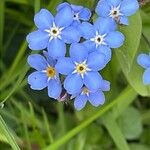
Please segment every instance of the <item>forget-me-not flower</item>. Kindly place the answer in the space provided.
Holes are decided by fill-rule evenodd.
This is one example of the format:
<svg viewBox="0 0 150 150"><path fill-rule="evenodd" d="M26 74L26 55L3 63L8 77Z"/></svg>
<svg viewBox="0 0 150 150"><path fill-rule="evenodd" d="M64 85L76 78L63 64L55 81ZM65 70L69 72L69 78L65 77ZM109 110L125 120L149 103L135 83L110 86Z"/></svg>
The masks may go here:
<svg viewBox="0 0 150 150"><path fill-rule="evenodd" d="M77 43L75 43L71 45L70 50L70 57L60 58L59 59L56 65L56 68L59 73L67 76L64 82L64 87L67 91L70 94L74 94L80 91L80 90L84 83L86 87L91 90L98 90L100 87L102 83L102 78L98 71L104 68L106 63L105 62L104 55L96 52L93 52L89 54L87 49L83 44Z"/></svg>
<svg viewBox="0 0 150 150"><path fill-rule="evenodd" d="M105 96L103 92L104 91L109 91L110 89L110 83L108 81L104 80L102 80L102 84L101 88L95 91L91 91L85 86L83 86L80 92L74 95L72 95L72 98L75 98L74 103L74 105L75 109L80 110L85 107L85 106L88 100L93 106L98 107L99 105L103 105L105 101Z"/></svg>
<svg viewBox="0 0 150 150"><path fill-rule="evenodd" d="M81 21L88 21L89 20L91 16L91 11L87 8L83 8L85 7L81 6L70 4L66 2L63 2L65 3L60 3L62 4L58 5L57 10L58 11L67 6L70 6L72 10L73 14L73 21L72 25L75 26L80 25Z"/></svg>
<svg viewBox="0 0 150 150"><path fill-rule="evenodd" d="M96 12L99 16L104 17L110 17L116 21L121 24L128 25L128 16L131 16L132 15L138 10L139 6L138 1L136 0L100 0L98 3L96 10Z"/></svg>
<svg viewBox="0 0 150 150"><path fill-rule="evenodd" d="M62 89L61 83L59 77L59 75L55 68L56 61L49 57L47 53L45 53L45 54L47 58L46 60L42 55L38 54L33 54L28 57L28 62L31 67L35 69L36 69L36 71L29 75L28 78L28 83L29 83L31 88L35 90L41 90L47 87L48 87L48 93L49 97L56 99L58 99L60 96Z"/></svg>
<svg viewBox="0 0 150 150"><path fill-rule="evenodd" d="M39 29L31 33L27 36L27 41L29 44L29 48L33 50L41 50L47 48L48 50L49 55L55 59L59 58L60 57L65 56L66 52L66 44L64 43L70 44L76 42L78 42L80 39L80 35L78 31L74 27L70 26L72 24L73 20L73 13L71 8L66 6L67 7L62 8L56 15L55 18L48 10L44 9L41 9L40 12L35 15L34 20L36 26Z"/></svg>
<svg viewBox="0 0 150 150"><path fill-rule="evenodd" d="M124 40L124 36L121 32L117 31L116 30L116 26L115 22L108 18L98 18L94 25L91 24L87 22L83 22L80 28L82 35L86 40L84 43L84 44L90 51L95 51L95 50L99 52L99 53L103 53L105 56L106 63L110 61L111 57L111 48L117 48L121 46L123 44Z"/></svg>
<svg viewBox="0 0 150 150"><path fill-rule="evenodd" d="M139 55L137 60L138 64L144 68L145 69L146 69L143 75L143 83L146 85L150 84L150 52L149 55L145 54L141 54Z"/></svg>

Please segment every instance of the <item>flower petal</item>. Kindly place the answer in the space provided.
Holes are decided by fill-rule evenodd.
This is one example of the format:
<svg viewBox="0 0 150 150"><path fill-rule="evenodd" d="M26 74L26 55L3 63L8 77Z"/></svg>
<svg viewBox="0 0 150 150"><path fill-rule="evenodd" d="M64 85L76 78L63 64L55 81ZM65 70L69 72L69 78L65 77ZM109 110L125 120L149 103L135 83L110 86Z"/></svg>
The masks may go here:
<svg viewBox="0 0 150 150"><path fill-rule="evenodd" d="M66 5L66 6L59 10L57 14L56 15L55 20L56 26L61 27L68 27L73 21L73 13L71 7Z"/></svg>
<svg viewBox="0 0 150 150"><path fill-rule="evenodd" d="M71 4L71 6L74 12L77 13L83 9L83 6L75 5Z"/></svg>
<svg viewBox="0 0 150 150"><path fill-rule="evenodd" d="M32 32L31 33L27 35L26 39L29 44L29 48L33 50L41 50L46 48L48 44L49 39L49 35L45 32L43 32L39 30Z"/></svg>
<svg viewBox="0 0 150 150"><path fill-rule="evenodd" d="M93 71L98 71L104 68L105 66L105 55L104 55L101 53L95 52L93 52L89 54L87 62L89 68Z"/></svg>
<svg viewBox="0 0 150 150"><path fill-rule="evenodd" d="M47 61L47 62L49 65L50 66L54 67L55 63L56 65L56 60L49 56L49 55L47 51L43 51L43 55L44 55Z"/></svg>
<svg viewBox="0 0 150 150"><path fill-rule="evenodd" d="M92 91L95 90L97 90L101 87L102 83L102 79L101 75L97 72L87 72L84 77L83 81L84 83L87 87L89 89Z"/></svg>
<svg viewBox="0 0 150 150"><path fill-rule="evenodd" d="M121 4L122 0L105 0L109 2L108 3L112 6L116 7Z"/></svg>
<svg viewBox="0 0 150 150"><path fill-rule="evenodd" d="M130 16L134 14L139 8L139 5L137 0L123 0L121 4L121 7L120 8L122 13L126 16Z"/></svg>
<svg viewBox="0 0 150 150"><path fill-rule="evenodd" d="M121 17L120 18L119 23L125 25L129 25L128 17L123 16Z"/></svg>
<svg viewBox="0 0 150 150"><path fill-rule="evenodd" d="M76 97L74 101L74 105L75 109L79 111L83 108L85 107L87 100L87 99L86 95L80 95Z"/></svg>
<svg viewBox="0 0 150 150"><path fill-rule="evenodd" d="M60 4L59 4L56 9L58 11L59 11L63 8L67 6L70 6L69 3L65 2Z"/></svg>
<svg viewBox="0 0 150 150"><path fill-rule="evenodd" d="M54 18L52 14L46 9L41 9L40 12L37 13L34 18L35 25L40 29L44 30L45 29L49 29L51 27L54 20Z"/></svg>
<svg viewBox="0 0 150 150"><path fill-rule="evenodd" d="M111 18L100 18L102 17L98 18L94 24L94 25L96 29L97 30L98 30L101 35L108 33L111 31L115 31L117 28L116 22Z"/></svg>
<svg viewBox="0 0 150 150"><path fill-rule="evenodd" d="M76 74L71 74L67 76L64 82L64 87L67 91L69 94L75 94L80 92L83 85L83 82L80 75Z"/></svg>
<svg viewBox="0 0 150 150"><path fill-rule="evenodd" d="M79 14L79 18L82 20L87 21L90 19L91 15L91 11L87 8L83 8Z"/></svg>
<svg viewBox="0 0 150 150"><path fill-rule="evenodd" d="M82 62L87 59L88 55L88 52L86 48L83 44L77 43L73 43L70 47L70 56L74 61L78 62Z"/></svg>
<svg viewBox="0 0 150 150"><path fill-rule="evenodd" d="M28 60L29 65L33 68L39 71L46 70L47 66L47 62L45 58L42 56L38 54L33 54L29 56L27 62Z"/></svg>
<svg viewBox="0 0 150 150"><path fill-rule="evenodd" d="M117 31L113 31L115 32L111 32L106 36L105 40L108 45L109 45L109 47L113 48L117 48L123 45L123 44L125 37L124 36L121 32Z"/></svg>
<svg viewBox="0 0 150 150"><path fill-rule="evenodd" d="M109 4L110 3L104 0L101 1L99 1L97 6L96 9L96 13L100 16L104 17L108 17L108 16L110 12L111 8Z"/></svg>
<svg viewBox="0 0 150 150"><path fill-rule="evenodd" d="M95 51L96 50L96 46L95 42L88 40L84 42L83 41L83 45L87 48L87 50L89 53Z"/></svg>
<svg viewBox="0 0 150 150"><path fill-rule="evenodd" d="M79 42L80 38L80 34L77 30L77 29L74 28L76 27L68 27L63 30L61 35L63 40L64 40L65 43L69 44L77 42Z"/></svg>
<svg viewBox="0 0 150 150"><path fill-rule="evenodd" d="M71 59L72 58L68 58L64 57L65 58L59 58L55 67L57 71L58 72L64 75L67 75L73 72L74 68L74 65Z"/></svg>
<svg viewBox="0 0 150 150"><path fill-rule="evenodd" d="M94 26L93 25L87 22L83 22L80 26L79 29L81 33L81 34L85 39L89 39L93 37L94 37L96 32L95 33Z"/></svg>
<svg viewBox="0 0 150 150"><path fill-rule="evenodd" d="M89 101L93 106L98 107L100 105L104 104L105 101L105 97L103 93L104 92L98 91L94 93L90 93L89 97Z"/></svg>
<svg viewBox="0 0 150 150"><path fill-rule="evenodd" d="M146 69L143 75L143 81L145 85L149 85L150 83L150 67L147 69Z"/></svg>
<svg viewBox="0 0 150 150"><path fill-rule="evenodd" d="M47 88L47 81L48 79L46 75L47 74L37 71L35 72L34 72L28 76L28 82L30 85L31 89L37 90L41 90L45 88L46 86Z"/></svg>
<svg viewBox="0 0 150 150"><path fill-rule="evenodd" d="M106 80L103 80L102 83L102 85L100 89L103 91L109 91L110 89L110 82Z"/></svg>
<svg viewBox="0 0 150 150"><path fill-rule="evenodd" d="M98 46L97 50L100 54L101 53L105 55L105 61L106 65L111 59L111 55L112 55L111 49L107 46L99 45L101 46Z"/></svg>
<svg viewBox="0 0 150 150"><path fill-rule="evenodd" d="M150 68L150 56L146 54L140 54L137 59L138 64L144 68L147 69L149 66Z"/></svg>
<svg viewBox="0 0 150 150"><path fill-rule="evenodd" d="M52 98L57 99L60 97L62 89L61 84L58 80L53 80L55 79L51 80L50 80L48 84L48 96Z"/></svg>
<svg viewBox="0 0 150 150"><path fill-rule="evenodd" d="M64 57L66 53L66 46L64 42L62 40L58 39L54 39L50 41L48 45L48 52L51 57L55 59L59 58L60 57Z"/></svg>
<svg viewBox="0 0 150 150"><path fill-rule="evenodd" d="M80 20L74 20L72 24L71 25L72 27L79 27L80 23L81 24ZM80 35L81 37L81 32ZM79 28L77 28L77 29L78 29Z"/></svg>

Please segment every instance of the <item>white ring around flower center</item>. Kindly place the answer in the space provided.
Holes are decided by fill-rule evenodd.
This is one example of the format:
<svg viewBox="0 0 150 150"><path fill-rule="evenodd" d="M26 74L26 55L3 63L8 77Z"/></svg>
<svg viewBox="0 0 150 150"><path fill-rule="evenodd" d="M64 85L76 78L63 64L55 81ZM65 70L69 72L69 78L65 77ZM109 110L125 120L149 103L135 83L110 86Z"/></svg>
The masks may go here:
<svg viewBox="0 0 150 150"><path fill-rule="evenodd" d="M118 7L114 7L112 6L110 11L109 16L115 19L122 15L122 13L120 11L120 5L116 6Z"/></svg>
<svg viewBox="0 0 150 150"><path fill-rule="evenodd" d="M79 20L79 13L74 13L73 19L75 20Z"/></svg>
<svg viewBox="0 0 150 150"><path fill-rule="evenodd" d="M98 32L96 32L96 36L94 38L90 39L92 41L96 43L96 48L100 45L107 45L105 42L105 38L106 34L101 35L100 36Z"/></svg>
<svg viewBox="0 0 150 150"><path fill-rule="evenodd" d="M84 78L84 75L88 72L86 71L91 71L91 69L87 67L89 66L86 64L86 60L81 63L79 63L75 62L75 69L72 73L72 74L76 73L81 75L82 78Z"/></svg>
<svg viewBox="0 0 150 150"><path fill-rule="evenodd" d="M46 29L45 32L49 32L48 33L50 37L50 41L55 38L57 38L61 39L61 32L64 28L63 27L61 28L56 27L55 23L53 23L53 25L50 29Z"/></svg>
<svg viewBox="0 0 150 150"><path fill-rule="evenodd" d="M51 36L56 37L58 37L59 36L61 32L60 32L59 28L55 27L52 27L50 30L50 32Z"/></svg>
<svg viewBox="0 0 150 150"><path fill-rule="evenodd" d="M88 88L84 87L82 89L81 95L85 95L89 96L90 90Z"/></svg>

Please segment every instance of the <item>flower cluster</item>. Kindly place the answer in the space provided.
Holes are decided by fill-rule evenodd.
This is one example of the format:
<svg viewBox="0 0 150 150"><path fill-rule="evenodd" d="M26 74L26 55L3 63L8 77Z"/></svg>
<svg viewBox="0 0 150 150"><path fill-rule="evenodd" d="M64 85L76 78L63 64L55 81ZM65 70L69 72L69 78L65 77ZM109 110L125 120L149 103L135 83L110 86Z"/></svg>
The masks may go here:
<svg viewBox="0 0 150 150"><path fill-rule="evenodd" d="M74 105L77 110L81 110L85 105L88 100L92 105L96 107L103 104L105 100L104 91L109 91L110 87L110 83L102 78L99 72L106 66L111 59L112 55L111 48L118 48L122 46L125 38L123 34L117 30L117 24L119 23L127 25L128 23L127 17L135 13L138 8L137 0L130 1L128 0L100 0L97 6L96 11L99 16L96 21L92 23L89 21L92 16L92 14L90 10L81 6L73 5L65 2L57 6L57 12L54 17L47 9L42 9L35 15L34 20L37 30L27 35L27 40L30 49L35 50L44 50L42 55L38 54L33 54L28 57L28 62L30 66L36 70L28 78L28 82L31 88L35 90L41 90L47 87L48 91L48 96L55 99L60 100L58 101L64 100L66 95L71 97L69 98L74 100ZM64 95L64 90L66 91Z"/></svg>
<svg viewBox="0 0 150 150"><path fill-rule="evenodd" d="M150 85L150 52L149 55L145 54L140 54L137 59L138 64L144 68L145 70L144 74L143 75L143 83L146 85Z"/></svg>

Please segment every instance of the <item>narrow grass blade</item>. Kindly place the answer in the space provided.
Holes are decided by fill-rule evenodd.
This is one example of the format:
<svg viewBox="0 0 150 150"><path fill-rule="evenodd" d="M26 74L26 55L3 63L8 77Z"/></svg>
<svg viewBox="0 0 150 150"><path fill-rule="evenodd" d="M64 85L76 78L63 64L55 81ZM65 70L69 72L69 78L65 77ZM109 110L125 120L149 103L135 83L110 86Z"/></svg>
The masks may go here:
<svg viewBox="0 0 150 150"><path fill-rule="evenodd" d="M43 108L42 111L44 122L46 129L49 140L49 143L53 143L54 140L53 139L52 133L50 129L48 119L46 114Z"/></svg>
<svg viewBox="0 0 150 150"><path fill-rule="evenodd" d="M6 1L2 0L0 2L0 53L2 53L3 45L3 39L4 25L4 14L5 6L5 2Z"/></svg>
<svg viewBox="0 0 150 150"><path fill-rule="evenodd" d="M0 131L1 129L4 133L4 134L9 142L13 150L20 150L20 149L15 140L13 136L9 130L1 115L0 116Z"/></svg>

